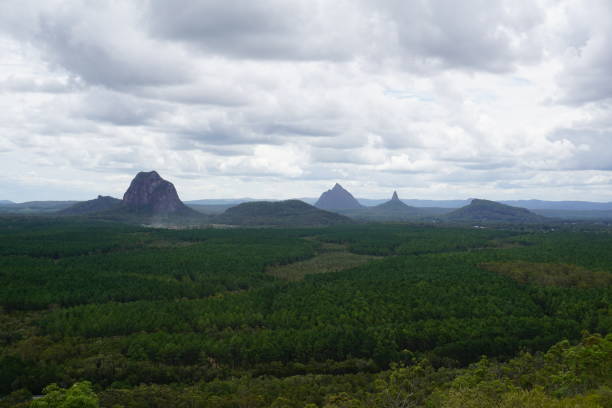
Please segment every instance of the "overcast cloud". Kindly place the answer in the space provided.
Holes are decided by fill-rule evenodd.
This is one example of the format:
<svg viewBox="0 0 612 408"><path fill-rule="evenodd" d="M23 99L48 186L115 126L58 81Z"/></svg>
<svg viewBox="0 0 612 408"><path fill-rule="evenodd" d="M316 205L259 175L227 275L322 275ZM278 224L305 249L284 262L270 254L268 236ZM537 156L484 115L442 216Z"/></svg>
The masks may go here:
<svg viewBox="0 0 612 408"><path fill-rule="evenodd" d="M135 172L154 169L174 183L183 199L243 197L278 198L317 196L338 181L359 197L387 197L396 189L403 198L570 199L612 201L612 7L608 0L563 0L513 1L462 0L369 1L285 0L164 1L6 0L0 3L0 199L19 201L54 199L89 199L99 194L121 196Z"/></svg>

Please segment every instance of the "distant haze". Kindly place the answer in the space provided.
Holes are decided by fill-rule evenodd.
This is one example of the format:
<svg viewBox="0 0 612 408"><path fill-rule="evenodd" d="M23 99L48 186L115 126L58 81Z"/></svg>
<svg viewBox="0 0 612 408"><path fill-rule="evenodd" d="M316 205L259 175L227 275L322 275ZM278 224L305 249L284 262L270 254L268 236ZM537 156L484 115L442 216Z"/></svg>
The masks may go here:
<svg viewBox="0 0 612 408"><path fill-rule="evenodd" d="M605 0L573 0L355 1L283 0L167 1L3 0L0 9L0 200L89 200L99 195L120 197L137 172L156 170L173 183L182 200L315 197L339 183L356 197L387 200L395 189L402 199L463 200L474 196L495 200L557 200L612 201L612 2Z"/></svg>

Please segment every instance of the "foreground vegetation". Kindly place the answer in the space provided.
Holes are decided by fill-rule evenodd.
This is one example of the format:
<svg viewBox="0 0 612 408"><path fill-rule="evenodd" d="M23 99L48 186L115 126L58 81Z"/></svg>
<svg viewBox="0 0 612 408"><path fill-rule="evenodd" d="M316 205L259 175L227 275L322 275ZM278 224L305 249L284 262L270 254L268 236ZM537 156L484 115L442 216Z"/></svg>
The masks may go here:
<svg viewBox="0 0 612 408"><path fill-rule="evenodd" d="M308 406L345 407L487 407L491 406L596 407L612 405L612 308L611 303L612 235L604 229L591 231L513 230L450 228L410 225L359 225L296 229L158 230L100 222L8 217L0 220L0 308L0 406L59 406L69 399L83 401L81 406L166 407L301 407ZM31 403L31 394L47 395Z"/></svg>

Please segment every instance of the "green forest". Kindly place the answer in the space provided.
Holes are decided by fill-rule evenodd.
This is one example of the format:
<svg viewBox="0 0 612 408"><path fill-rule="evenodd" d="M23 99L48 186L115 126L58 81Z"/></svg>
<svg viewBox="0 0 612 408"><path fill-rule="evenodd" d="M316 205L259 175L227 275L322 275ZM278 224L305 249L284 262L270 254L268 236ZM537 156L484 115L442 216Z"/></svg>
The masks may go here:
<svg viewBox="0 0 612 408"><path fill-rule="evenodd" d="M312 228L157 229L72 218L0 216L0 408L7 407L186 407L348 407L612 407L612 231L603 227L583 225L483 228L410 224L359 224Z"/></svg>

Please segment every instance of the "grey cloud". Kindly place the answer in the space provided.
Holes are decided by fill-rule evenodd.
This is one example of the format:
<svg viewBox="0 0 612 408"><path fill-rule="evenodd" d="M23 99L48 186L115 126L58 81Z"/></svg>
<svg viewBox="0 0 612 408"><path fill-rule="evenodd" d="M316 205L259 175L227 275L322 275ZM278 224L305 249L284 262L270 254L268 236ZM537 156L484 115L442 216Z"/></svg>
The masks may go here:
<svg viewBox="0 0 612 408"><path fill-rule="evenodd" d="M62 69L90 84L107 86L113 88L155 84L169 84L182 83L189 80L192 74L185 64L177 63L181 56L180 52L163 43L157 43L148 38L138 29L143 23L138 20L139 11L134 7L138 4L125 2L109 4L80 1L68 2L57 1L39 2L24 0L24 4L11 1L0 4L0 30L24 44L30 44L40 51L48 63L55 67Z"/></svg>
<svg viewBox="0 0 612 408"><path fill-rule="evenodd" d="M534 172L530 172L520 171L516 168L510 169L505 168L493 169L468 169L461 167L454 169L446 174L442 175L434 175L433 179L442 182L446 182L462 184L503 182L507 183L516 182L521 182L531 177Z"/></svg>
<svg viewBox="0 0 612 408"><path fill-rule="evenodd" d="M363 153L357 149L344 149L322 148L314 148L312 151L312 155L313 161L320 163L339 164L337 163L362 165L365 164L373 164L371 159L365 157Z"/></svg>
<svg viewBox="0 0 612 408"><path fill-rule="evenodd" d="M196 150L222 157L243 156L253 154L253 146L246 144L215 144L202 141L190 134L184 135L186 134L177 133L176 129L170 131L166 128L163 132L167 134L167 138L168 148L174 151L185 151Z"/></svg>
<svg viewBox="0 0 612 408"><path fill-rule="evenodd" d="M343 60L351 57L352 47L346 46L357 41L351 34L333 27L340 21L333 21L335 7L327 7L324 14L321 9L330 4L313 1L299 1L289 2L281 0L228 0L221 2L209 0L187 0L176 3L159 0L151 0L149 14L151 33L156 36L186 42L204 51L226 56L244 58L282 60ZM344 14L345 28L348 23L348 15ZM329 16L332 20L321 20Z"/></svg>
<svg viewBox="0 0 612 408"><path fill-rule="evenodd" d="M315 123L285 123L273 122L262 126L262 132L272 134L290 136L306 136L310 137L329 136L333 136L338 134L340 130L331 129L326 126L319 126Z"/></svg>
<svg viewBox="0 0 612 408"><path fill-rule="evenodd" d="M612 99L612 39L606 45L593 59L575 66L565 71L559 78L559 83L562 88L562 95L561 102L572 105L578 105L593 102L603 101Z"/></svg>
<svg viewBox="0 0 612 408"><path fill-rule="evenodd" d="M543 14L533 2L523 1L506 1L470 0L458 2L451 0L421 0L409 1L393 0L382 2L381 10L386 11L385 17L391 22L395 29L399 46L407 65L429 72L431 68L455 68L480 71L501 72L512 70L517 63L534 62L540 58L542 50L534 32L543 21Z"/></svg>
<svg viewBox="0 0 612 408"><path fill-rule="evenodd" d="M564 160L559 163L558 168L562 169L581 170L601 170L608 171L612 170L612 157L610 154L610 146L612 142L612 129L603 129L583 127L571 128L558 129L547 137L553 141L566 140L570 141L575 147L572 157Z"/></svg>
<svg viewBox="0 0 612 408"><path fill-rule="evenodd" d="M65 81L54 79L42 79L26 78L12 76L0 81L0 91L24 93L65 93L77 91L83 88L83 84L78 81L71 78Z"/></svg>
<svg viewBox="0 0 612 408"><path fill-rule="evenodd" d="M166 133L175 134L184 138L184 143L190 143L196 146L199 144L210 145L238 145L261 144L279 144L280 142L276 137L259 133L247 126L238 122L233 122L223 118L216 118L202 123L193 123L183 126L170 126L162 130Z"/></svg>
<svg viewBox="0 0 612 408"><path fill-rule="evenodd" d="M511 190L519 188L520 189L521 188L521 184L516 182L496 182L495 185L496 188L498 188L507 190Z"/></svg>
<svg viewBox="0 0 612 408"><path fill-rule="evenodd" d="M571 105L579 105L593 102L610 101L612 97L612 3L606 0L594 0L589 3L589 7L585 9L580 2L577 8L567 11L569 23L566 29L569 33L564 38L565 53L563 68L557 78L560 94L556 101Z"/></svg>
<svg viewBox="0 0 612 408"><path fill-rule="evenodd" d="M210 145L205 146L205 151L213 154L217 156L226 156L224 157L238 156L253 155L253 148L250 146L241 145L237 146L226 146Z"/></svg>
<svg viewBox="0 0 612 408"><path fill-rule="evenodd" d="M506 160L497 161L497 160L490 158L491 161L483 162L468 162L460 163L459 165L464 168L470 170L491 170L506 169L514 167L516 163L512 161Z"/></svg>
<svg viewBox="0 0 612 408"><path fill-rule="evenodd" d="M188 84L146 87L134 91L141 96L158 100L175 102L184 104L203 105L213 105L229 107L237 107L247 105L251 99L246 92L229 83L209 83L205 84L193 83Z"/></svg>
<svg viewBox="0 0 612 408"><path fill-rule="evenodd" d="M50 60L86 81L92 84L114 87L136 86L140 85L178 83L186 81L189 77L183 68L159 55L149 52L143 53L135 49L133 54L127 49L115 48L116 43L102 37L108 33L99 33L100 37L87 38L82 36L84 27L75 27L78 23L77 16L46 16L41 19L39 30L36 36L37 43L42 46Z"/></svg>
<svg viewBox="0 0 612 408"><path fill-rule="evenodd" d="M322 146L335 147L348 146L353 147L359 139L351 135L345 119L315 107L291 106L291 102L283 105L276 103L258 105L254 104L243 108L213 109L209 110L192 107L184 109L180 120L160 126L160 132L175 134L185 148L210 145L233 146L262 144L267 145L278 145L300 142L312 146Z"/></svg>
<svg viewBox="0 0 612 408"><path fill-rule="evenodd" d="M149 124L158 116L163 113L173 109L173 108L165 104L158 103L147 101L128 95L97 88L84 95L80 101L73 115L85 118L92 121L109 123L119 126L136 126Z"/></svg>
<svg viewBox="0 0 612 408"><path fill-rule="evenodd" d="M511 70L519 63L539 61L543 50L538 40L537 30L544 21L543 12L531 1L508 1L467 0L460 3L450 0L413 1L387 0L376 2L337 2L264 0L255 2L247 0L231 0L223 2L186 0L178 4L160 0L151 0L148 14L150 31L153 36L185 43L204 52L236 58L272 60L320 60L341 61L361 58L385 61L398 55L402 56L401 69L429 72L433 69L461 69L481 71L502 72Z"/></svg>
<svg viewBox="0 0 612 408"><path fill-rule="evenodd" d="M36 134L53 137L69 134L76 135L90 133L95 133L99 131L97 123L87 121L82 118L68 117L63 114L61 115L45 115L44 117L38 118L36 122L29 124L31 134L25 140L32 139L32 134Z"/></svg>
<svg viewBox="0 0 612 408"><path fill-rule="evenodd" d="M380 170L381 172L393 174L398 175L420 175L430 173L430 170L413 169L389 168L387 169Z"/></svg>

